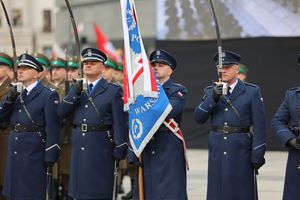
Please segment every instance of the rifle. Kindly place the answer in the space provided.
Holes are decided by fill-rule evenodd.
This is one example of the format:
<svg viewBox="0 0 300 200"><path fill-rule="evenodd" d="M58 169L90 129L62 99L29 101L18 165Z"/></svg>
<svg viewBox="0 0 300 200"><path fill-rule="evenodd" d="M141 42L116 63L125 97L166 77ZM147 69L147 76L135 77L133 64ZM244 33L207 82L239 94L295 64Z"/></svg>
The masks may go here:
<svg viewBox="0 0 300 200"><path fill-rule="evenodd" d="M258 196L257 185L257 176L259 173L257 172L259 171L255 169L254 172L254 195L253 193L254 197L254 200L258 200Z"/></svg>
<svg viewBox="0 0 300 200"><path fill-rule="evenodd" d="M65 1L68 11L69 12L71 21L74 34L76 46L76 51L78 67L78 74L80 78L78 79L76 79L76 81L81 80L83 81L83 90L86 91L87 91L87 85L88 85L87 81L83 76L83 69L81 61L80 50L80 45L78 33L77 28L76 22L70 5L68 0L65 0Z"/></svg>
<svg viewBox="0 0 300 200"><path fill-rule="evenodd" d="M219 78L218 82L216 82L214 83L218 85L222 84L223 85L222 90L222 94L225 95L226 95L228 90L228 86L227 83L222 81L222 74L221 72L223 64L222 61L222 45L221 36L219 28L218 20L217 18L215 9L213 0L210 0L210 4L212 9L213 16L215 24L216 32L217 36L218 54L218 63L217 67L218 77Z"/></svg>
<svg viewBox="0 0 300 200"><path fill-rule="evenodd" d="M14 81L10 84L14 87L16 87L17 91L17 92L21 93L23 89L23 84L20 82L18 82L17 75L17 64L16 51L16 47L13 33L12 28L8 14L4 3L2 0L0 0L6 19L9 29L12 46L13 52L13 67Z"/></svg>
<svg viewBox="0 0 300 200"><path fill-rule="evenodd" d="M52 167L47 167L47 179L46 194L46 200L53 200L54 198L53 191L54 193L53 189L54 191L54 185L53 174Z"/></svg>
<svg viewBox="0 0 300 200"><path fill-rule="evenodd" d="M114 174L113 189L113 193L112 200L116 200L117 196L117 191L116 193L117 185L118 170L118 166L119 164L117 160L115 160L114 167Z"/></svg>
<svg viewBox="0 0 300 200"><path fill-rule="evenodd" d="M68 73L68 60L67 53L67 49L65 49L65 53L66 67L66 76L65 80L66 78L65 83L65 97L67 95L69 91L69 88L70 84L69 86Z"/></svg>

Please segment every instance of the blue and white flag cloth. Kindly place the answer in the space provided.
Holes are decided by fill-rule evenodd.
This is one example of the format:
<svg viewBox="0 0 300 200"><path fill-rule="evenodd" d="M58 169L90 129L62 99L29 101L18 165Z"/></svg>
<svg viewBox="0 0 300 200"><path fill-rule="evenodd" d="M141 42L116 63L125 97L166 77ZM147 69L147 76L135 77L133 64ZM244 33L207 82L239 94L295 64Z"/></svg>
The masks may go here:
<svg viewBox="0 0 300 200"><path fill-rule="evenodd" d="M145 51L141 36L139 29L135 5L133 0L120 0L121 4L125 52L124 61L124 108L129 114L129 137L132 148L137 157L139 157L146 145L164 121L172 109L172 107L163 89L158 81L155 77Z"/></svg>

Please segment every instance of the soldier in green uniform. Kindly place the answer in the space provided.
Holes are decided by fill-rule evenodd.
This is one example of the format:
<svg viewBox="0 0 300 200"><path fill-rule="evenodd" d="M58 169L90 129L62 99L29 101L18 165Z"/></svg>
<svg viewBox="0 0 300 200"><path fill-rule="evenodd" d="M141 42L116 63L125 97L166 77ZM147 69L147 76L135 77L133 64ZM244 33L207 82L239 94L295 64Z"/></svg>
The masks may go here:
<svg viewBox="0 0 300 200"><path fill-rule="evenodd" d="M59 57L52 57L50 61L50 65L52 78L53 83L57 92L59 96L59 98L61 101L64 97L66 93L66 81L67 69L66 60L63 59ZM61 169L61 156L59 157L58 163L54 165L53 170L53 176L57 185L62 186L62 182ZM65 131L64 121L62 123L61 138L60 142L63 143L62 139ZM61 144L61 155L63 154L64 154L64 149L63 144ZM59 188L58 191L59 195L63 195L61 193L61 188Z"/></svg>
<svg viewBox="0 0 300 200"><path fill-rule="evenodd" d="M240 68L238 74L238 78L243 81L246 81L248 70L248 68L243 64L238 65L240 66Z"/></svg>
<svg viewBox="0 0 300 200"><path fill-rule="evenodd" d="M76 56L74 57L70 57L67 61L68 75L67 75L69 83L72 83L74 79L79 78L78 71L79 66L78 65L77 58Z"/></svg>
<svg viewBox="0 0 300 200"><path fill-rule="evenodd" d="M107 81L113 83L115 83L114 76L118 67L118 65L114 60L110 59L109 59L107 60L106 60L104 64L105 68L105 70L103 72L103 78Z"/></svg>
<svg viewBox="0 0 300 200"><path fill-rule="evenodd" d="M54 84L59 95L60 100L62 100L64 98L65 94L65 90L66 82L65 82L67 74L67 69L66 60L63 59L58 57L52 57L51 60L51 65L50 63L52 74L52 80Z"/></svg>
<svg viewBox="0 0 300 200"><path fill-rule="evenodd" d="M124 79L123 74L123 65L122 63L118 63L118 65L114 78L115 82L119 85L123 86L123 77Z"/></svg>
<svg viewBox="0 0 300 200"><path fill-rule="evenodd" d="M9 89L9 85L11 81L8 74L12 72L13 64L13 58L8 55L4 53L0 52L0 99L1 99L7 94ZM9 133L9 124L4 123L0 123L0 199L4 198L5 197L1 196L4 177L6 160L7 152L7 141Z"/></svg>
<svg viewBox="0 0 300 200"><path fill-rule="evenodd" d="M49 80L46 78L50 73L50 71L48 70L50 67L50 61L46 55L39 53L35 52L37 53L33 53L32 56L42 65L44 70L40 73L40 80L43 85L50 88L55 89L56 89L55 85Z"/></svg>
<svg viewBox="0 0 300 200"><path fill-rule="evenodd" d="M59 172L61 180L61 195L64 199L68 199L69 198L67 195L68 191L67 191L69 183L70 171L71 148L70 137L71 139L72 127L72 122L73 116L69 116L69 117L63 120L63 126L61 140L61 156L59 162ZM78 71L79 65L78 67L77 57L71 57L67 59L67 79L68 79L65 83L65 93L68 93L69 88L70 88L74 81L74 79L79 78Z"/></svg>

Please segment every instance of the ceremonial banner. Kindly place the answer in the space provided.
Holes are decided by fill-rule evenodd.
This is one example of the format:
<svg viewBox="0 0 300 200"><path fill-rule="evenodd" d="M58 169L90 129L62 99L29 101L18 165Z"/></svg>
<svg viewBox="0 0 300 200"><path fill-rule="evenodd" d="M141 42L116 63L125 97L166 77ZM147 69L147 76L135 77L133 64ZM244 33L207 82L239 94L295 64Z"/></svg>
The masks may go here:
<svg viewBox="0 0 300 200"><path fill-rule="evenodd" d="M163 89L155 77L145 51L139 29L135 5L133 0L121 0L122 17L124 38L125 55L124 68L124 108L129 112L129 135L131 146L137 156L140 155L146 145L163 122L172 109L168 99Z"/></svg>

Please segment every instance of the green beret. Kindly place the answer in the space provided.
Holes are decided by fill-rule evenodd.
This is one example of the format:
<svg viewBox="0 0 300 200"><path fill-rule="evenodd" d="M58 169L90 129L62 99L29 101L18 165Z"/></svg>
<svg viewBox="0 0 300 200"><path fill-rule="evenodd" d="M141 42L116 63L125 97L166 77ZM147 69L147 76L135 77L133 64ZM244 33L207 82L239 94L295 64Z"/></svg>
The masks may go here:
<svg viewBox="0 0 300 200"><path fill-rule="evenodd" d="M58 57L53 57L51 60L51 68L65 68L65 69L67 68L66 63L67 62L63 59Z"/></svg>
<svg viewBox="0 0 300 200"><path fill-rule="evenodd" d="M9 67L9 68L13 68L13 58L6 54L2 52L0 52L0 63L1 65L5 65Z"/></svg>
<svg viewBox="0 0 300 200"><path fill-rule="evenodd" d="M241 64L240 65L239 74L242 74L247 75L248 69L245 65Z"/></svg>
<svg viewBox="0 0 300 200"><path fill-rule="evenodd" d="M33 53L32 56L42 65L47 68L50 64L50 59L49 61L48 57L43 54L39 53Z"/></svg>
<svg viewBox="0 0 300 200"><path fill-rule="evenodd" d="M110 59L109 59L105 61L104 64L105 67L110 68L117 70L118 66L115 61L114 61Z"/></svg>
<svg viewBox="0 0 300 200"><path fill-rule="evenodd" d="M72 57L68 59L67 63L67 67L73 69L78 69L78 64L77 57Z"/></svg>
<svg viewBox="0 0 300 200"><path fill-rule="evenodd" d="M119 62L117 70L122 72L123 70L123 65L124 64L120 63Z"/></svg>

